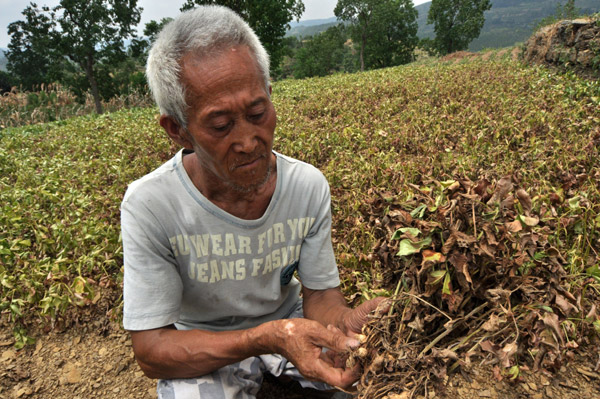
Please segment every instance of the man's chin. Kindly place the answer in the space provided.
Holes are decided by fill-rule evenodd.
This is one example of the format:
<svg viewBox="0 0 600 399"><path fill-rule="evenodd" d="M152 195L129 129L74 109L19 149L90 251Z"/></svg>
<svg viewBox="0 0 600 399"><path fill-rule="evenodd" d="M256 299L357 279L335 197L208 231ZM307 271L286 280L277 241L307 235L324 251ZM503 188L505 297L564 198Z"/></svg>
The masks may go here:
<svg viewBox="0 0 600 399"><path fill-rule="evenodd" d="M261 179L254 175L243 177L230 182L230 186L236 191L244 193L247 193L258 190L266 184L271 176L272 168L268 168L262 175Z"/></svg>

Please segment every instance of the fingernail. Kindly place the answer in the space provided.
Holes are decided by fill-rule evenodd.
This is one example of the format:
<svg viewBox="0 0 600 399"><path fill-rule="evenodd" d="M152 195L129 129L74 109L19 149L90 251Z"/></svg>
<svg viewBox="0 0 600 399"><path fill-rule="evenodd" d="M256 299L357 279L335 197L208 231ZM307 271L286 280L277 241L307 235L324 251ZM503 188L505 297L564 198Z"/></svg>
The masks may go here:
<svg viewBox="0 0 600 399"><path fill-rule="evenodd" d="M354 349L360 346L360 342L357 340L352 338L347 340L347 346L352 349Z"/></svg>

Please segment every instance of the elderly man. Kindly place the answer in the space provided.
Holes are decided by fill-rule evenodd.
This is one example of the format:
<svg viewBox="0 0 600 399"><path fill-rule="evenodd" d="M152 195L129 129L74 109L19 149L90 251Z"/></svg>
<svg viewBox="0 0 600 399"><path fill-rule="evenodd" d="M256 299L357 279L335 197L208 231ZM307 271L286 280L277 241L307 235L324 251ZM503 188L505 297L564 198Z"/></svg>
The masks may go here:
<svg viewBox="0 0 600 399"><path fill-rule="evenodd" d="M124 250L124 327L131 332L136 359L148 377L159 378L158 393L161 398L254 398L265 372L293 377L305 386L321 389L350 386L357 378L356 371L336 366L324 352L339 353L359 344L354 337L382 299L370 301L353 310L348 307L339 289L339 280L330 237L331 220L329 188L323 175L314 167L272 151L276 114L270 98L269 57L251 28L229 8L208 5L183 14L164 28L150 52L147 69L148 82L161 111L160 124L171 139L183 148L173 159L129 186L122 203L122 231Z"/></svg>

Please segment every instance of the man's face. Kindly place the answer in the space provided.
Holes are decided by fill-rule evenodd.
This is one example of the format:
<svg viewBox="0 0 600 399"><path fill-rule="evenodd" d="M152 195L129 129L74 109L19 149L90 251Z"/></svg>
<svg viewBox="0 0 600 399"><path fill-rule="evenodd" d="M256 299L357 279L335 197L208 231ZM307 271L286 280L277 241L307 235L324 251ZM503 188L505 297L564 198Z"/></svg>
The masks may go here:
<svg viewBox="0 0 600 399"><path fill-rule="evenodd" d="M182 59L182 80L186 88L186 99L190 107L188 114L188 138L202 168L202 173L207 173L210 179L218 179L237 191L250 191L259 187L267 181L273 164L272 151L273 137L276 124L276 114L262 75L255 61L247 47L239 46L227 50L210 59L198 61L192 53Z"/></svg>

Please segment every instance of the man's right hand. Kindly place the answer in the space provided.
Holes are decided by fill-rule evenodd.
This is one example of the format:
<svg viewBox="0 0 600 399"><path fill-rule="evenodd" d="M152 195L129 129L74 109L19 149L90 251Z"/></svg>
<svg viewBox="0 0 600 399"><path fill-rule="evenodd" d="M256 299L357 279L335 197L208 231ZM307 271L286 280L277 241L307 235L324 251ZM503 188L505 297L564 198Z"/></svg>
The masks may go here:
<svg viewBox="0 0 600 399"><path fill-rule="evenodd" d="M335 353L343 353L353 348L358 347L359 343L356 339L348 337L335 327L327 328L318 322L307 319L300 318L296 319L286 319L267 323L264 327L275 328L274 334L266 334L262 337L268 340L267 346L272 346L273 351L282 355L293 364L306 379L321 381L333 386L344 388L351 386L359 377L358 370L354 369L347 369L345 365L341 367L332 363L329 357L323 355L323 349L327 348Z"/></svg>

